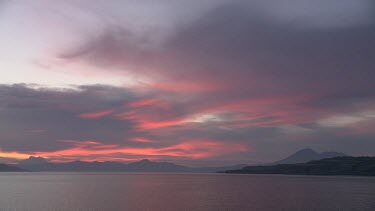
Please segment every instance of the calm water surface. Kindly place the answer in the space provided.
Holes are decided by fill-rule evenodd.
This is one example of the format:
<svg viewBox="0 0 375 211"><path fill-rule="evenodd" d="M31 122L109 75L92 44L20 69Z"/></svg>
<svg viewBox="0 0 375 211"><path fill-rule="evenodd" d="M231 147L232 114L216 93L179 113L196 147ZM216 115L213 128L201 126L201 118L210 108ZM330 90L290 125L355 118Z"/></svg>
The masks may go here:
<svg viewBox="0 0 375 211"><path fill-rule="evenodd" d="M192 174L154 174L98 173L0 173L0 211L7 211L63 211L97 211L109 211L124 210L135 211L140 210L149 211L191 211L232 210L236 211L247 210L259 210L263 211L274 210L371 210L375 210L375 178L363 177L325 177L303 176L255 175Z"/></svg>

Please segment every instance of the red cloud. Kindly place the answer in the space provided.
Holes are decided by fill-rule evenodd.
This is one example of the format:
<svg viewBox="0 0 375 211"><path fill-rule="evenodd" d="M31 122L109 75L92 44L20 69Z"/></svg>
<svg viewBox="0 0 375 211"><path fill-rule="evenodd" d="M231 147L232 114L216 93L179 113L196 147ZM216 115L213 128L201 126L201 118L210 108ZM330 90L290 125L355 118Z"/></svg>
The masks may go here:
<svg viewBox="0 0 375 211"><path fill-rule="evenodd" d="M129 107L134 108L138 108L148 106L152 106L164 108L168 108L169 107L168 102L161 100L163 99L154 98L150 98L148 99L144 99L132 102L128 104Z"/></svg>
<svg viewBox="0 0 375 211"><path fill-rule="evenodd" d="M181 79L177 82L165 81L161 83L154 83L149 85L149 88L154 89L161 91L175 92L194 93L204 92L217 91L221 90L225 88L224 84L219 85L216 81L216 83L207 81L208 80L202 81L188 81Z"/></svg>
<svg viewBox="0 0 375 211"><path fill-rule="evenodd" d="M136 137L132 139L132 141L142 143L153 143L154 141L144 138L140 137Z"/></svg>
<svg viewBox="0 0 375 211"><path fill-rule="evenodd" d="M110 110L99 111L95 112L83 113L79 115L80 118L89 119L95 119L110 115L111 114L115 111L112 109Z"/></svg>
<svg viewBox="0 0 375 211"><path fill-rule="evenodd" d="M212 140L202 140L186 141L182 143L165 147L147 148L128 147L115 145L109 145L94 141L61 140L62 142L71 143L72 147L66 149L49 152L34 152L29 154L18 152L4 152L0 151L0 155L7 157L11 157L21 159L27 158L29 156L40 156L48 158L55 161L60 161L73 159L88 160L86 159L99 160L119 160L118 156L121 155L121 159L131 156L136 156L146 158L151 156L156 157L170 157L188 159L197 159L213 157L235 152L244 152L249 150L247 146L241 144L224 142L220 142Z"/></svg>

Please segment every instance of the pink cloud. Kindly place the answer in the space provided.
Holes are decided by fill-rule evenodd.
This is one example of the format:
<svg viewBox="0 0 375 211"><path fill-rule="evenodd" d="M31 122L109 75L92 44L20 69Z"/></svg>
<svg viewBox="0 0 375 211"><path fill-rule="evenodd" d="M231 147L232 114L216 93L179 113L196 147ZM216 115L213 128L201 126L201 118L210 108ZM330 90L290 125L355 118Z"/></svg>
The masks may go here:
<svg viewBox="0 0 375 211"><path fill-rule="evenodd" d="M101 111L93 112L79 114L79 117L85 119L95 119L104 117L109 115L113 113L115 111L112 109L108 110Z"/></svg>
<svg viewBox="0 0 375 211"><path fill-rule="evenodd" d="M242 144L226 142L221 142L213 140L207 140L203 139L201 140L195 140L191 141L187 140L181 143L163 147L151 147L143 148L122 146L105 144L95 141L60 140L61 142L70 143L71 147L65 149L48 152L35 152L31 153L13 152L6 152L0 151L0 155L19 159L23 159L29 156L38 156L45 157L55 162L70 160L108 160L122 160L128 156L136 156L144 158L151 157L157 158L158 157L168 157L188 159L198 159L214 157L236 152L245 152L249 150L248 146ZM121 154L121 158L117 157Z"/></svg>
<svg viewBox="0 0 375 211"><path fill-rule="evenodd" d="M155 141L152 141L152 140L140 137L136 137L130 140L133 140L131 141L142 143L152 143Z"/></svg>

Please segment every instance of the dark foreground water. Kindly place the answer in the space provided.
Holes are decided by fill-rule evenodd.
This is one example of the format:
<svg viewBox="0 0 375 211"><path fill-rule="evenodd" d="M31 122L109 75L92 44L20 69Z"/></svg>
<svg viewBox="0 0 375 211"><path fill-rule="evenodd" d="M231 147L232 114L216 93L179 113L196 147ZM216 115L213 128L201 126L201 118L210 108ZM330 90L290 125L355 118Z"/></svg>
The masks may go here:
<svg viewBox="0 0 375 211"><path fill-rule="evenodd" d="M253 175L194 174L142 174L102 173L0 173L0 211L12 210L16 211L45 211L64 210L68 211L85 210L89 211L102 210L114 211L121 210L135 211L140 210L170 211L229 210L237 211L246 210L289 210L375 210L375 178L363 177L325 177L303 176Z"/></svg>

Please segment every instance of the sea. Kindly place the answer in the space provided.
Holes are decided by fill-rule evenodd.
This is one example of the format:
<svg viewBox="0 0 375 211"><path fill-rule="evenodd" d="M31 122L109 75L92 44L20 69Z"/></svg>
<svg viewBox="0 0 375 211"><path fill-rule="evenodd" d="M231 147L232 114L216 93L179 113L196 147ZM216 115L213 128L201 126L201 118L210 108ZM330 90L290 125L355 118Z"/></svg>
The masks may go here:
<svg viewBox="0 0 375 211"><path fill-rule="evenodd" d="M152 211L249 211L253 210L266 211L282 210L289 211L297 210L306 211L342 210L375 211L375 177L325 176L302 176L266 175L207 174L165 173L37 173L26 172L28 173L0 173L0 211Z"/></svg>

